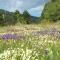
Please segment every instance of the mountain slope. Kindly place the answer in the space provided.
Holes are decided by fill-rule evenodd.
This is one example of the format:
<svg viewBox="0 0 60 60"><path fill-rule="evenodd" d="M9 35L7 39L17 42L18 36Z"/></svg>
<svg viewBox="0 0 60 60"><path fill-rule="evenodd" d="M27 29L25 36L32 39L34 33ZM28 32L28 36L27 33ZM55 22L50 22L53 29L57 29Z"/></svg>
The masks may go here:
<svg viewBox="0 0 60 60"><path fill-rule="evenodd" d="M60 0L52 0L46 4L41 16L41 17L44 21L45 18L45 20L56 21L60 20Z"/></svg>

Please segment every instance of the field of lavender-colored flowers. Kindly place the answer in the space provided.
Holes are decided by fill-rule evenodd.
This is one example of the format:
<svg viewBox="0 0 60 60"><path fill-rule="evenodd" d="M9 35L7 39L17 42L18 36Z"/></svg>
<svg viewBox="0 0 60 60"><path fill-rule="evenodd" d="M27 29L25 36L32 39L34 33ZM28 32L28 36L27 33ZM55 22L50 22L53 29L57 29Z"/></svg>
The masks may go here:
<svg viewBox="0 0 60 60"><path fill-rule="evenodd" d="M35 25L26 25L14 26L0 27L0 60L60 60L60 23L54 23L56 24L46 25L39 25L41 24Z"/></svg>

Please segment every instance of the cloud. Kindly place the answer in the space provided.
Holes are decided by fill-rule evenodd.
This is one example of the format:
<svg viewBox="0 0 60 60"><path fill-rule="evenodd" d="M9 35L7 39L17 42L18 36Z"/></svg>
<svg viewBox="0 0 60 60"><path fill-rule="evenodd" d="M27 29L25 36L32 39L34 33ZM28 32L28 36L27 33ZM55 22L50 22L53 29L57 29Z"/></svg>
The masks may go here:
<svg viewBox="0 0 60 60"><path fill-rule="evenodd" d="M21 8L23 8L23 1L17 0L0 0L0 10L1 8L6 10L13 11L17 9L18 10L25 10Z"/></svg>
<svg viewBox="0 0 60 60"><path fill-rule="evenodd" d="M46 4L45 3L47 2L47 0L0 0L0 9L10 10L9 11L15 11L15 10L19 10L22 13L24 10L29 10L30 9L34 10L35 11L36 10L37 12L38 10L36 10L36 9L42 9L42 7L40 5ZM37 7L37 6L40 6L40 7ZM35 10L34 10L35 9Z"/></svg>
<svg viewBox="0 0 60 60"><path fill-rule="evenodd" d="M28 9L29 13L34 16L40 16L42 12L42 11L44 8L44 6L45 4L38 6L34 8Z"/></svg>
<svg viewBox="0 0 60 60"><path fill-rule="evenodd" d="M25 9L23 10L28 9L29 9L37 6L42 4L46 2L46 0L0 0L0 6L3 6L11 10L12 9Z"/></svg>

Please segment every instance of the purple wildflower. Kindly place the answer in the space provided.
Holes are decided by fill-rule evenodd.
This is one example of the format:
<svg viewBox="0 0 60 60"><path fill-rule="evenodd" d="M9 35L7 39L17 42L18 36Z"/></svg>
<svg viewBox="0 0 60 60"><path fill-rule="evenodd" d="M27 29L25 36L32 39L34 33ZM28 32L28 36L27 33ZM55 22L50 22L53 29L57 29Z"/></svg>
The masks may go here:
<svg viewBox="0 0 60 60"><path fill-rule="evenodd" d="M25 37L20 35L14 34L4 34L4 36L3 34L1 38L4 40L6 40L11 39L16 40L24 38Z"/></svg>

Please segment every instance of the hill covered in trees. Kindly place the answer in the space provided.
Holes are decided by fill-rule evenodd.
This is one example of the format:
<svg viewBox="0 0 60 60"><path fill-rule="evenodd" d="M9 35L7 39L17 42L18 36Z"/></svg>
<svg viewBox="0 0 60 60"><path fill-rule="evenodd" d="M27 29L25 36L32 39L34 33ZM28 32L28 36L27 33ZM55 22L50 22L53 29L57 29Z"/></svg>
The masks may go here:
<svg viewBox="0 0 60 60"><path fill-rule="evenodd" d="M49 0L49 2L45 4L44 10L43 11L41 17L42 20L51 21L55 22L59 20L60 20L60 0Z"/></svg>
<svg viewBox="0 0 60 60"><path fill-rule="evenodd" d="M11 12L1 9L0 10L0 25L3 25L1 26L6 25L13 25L17 23L26 24L36 23L38 21L36 20L40 18L32 16L26 11L24 11L22 15L17 9L15 12Z"/></svg>
<svg viewBox="0 0 60 60"><path fill-rule="evenodd" d="M1 26L6 25L13 25L17 23L22 24L29 24L36 23L40 23L40 21L46 21L47 23L47 21L51 22L55 22L60 20L60 0L48 0L48 3L46 3L44 8L40 17L36 17L32 16L27 12L29 11L24 11L22 15L17 9L15 12L11 12L1 9L0 10L0 25L3 25Z"/></svg>

